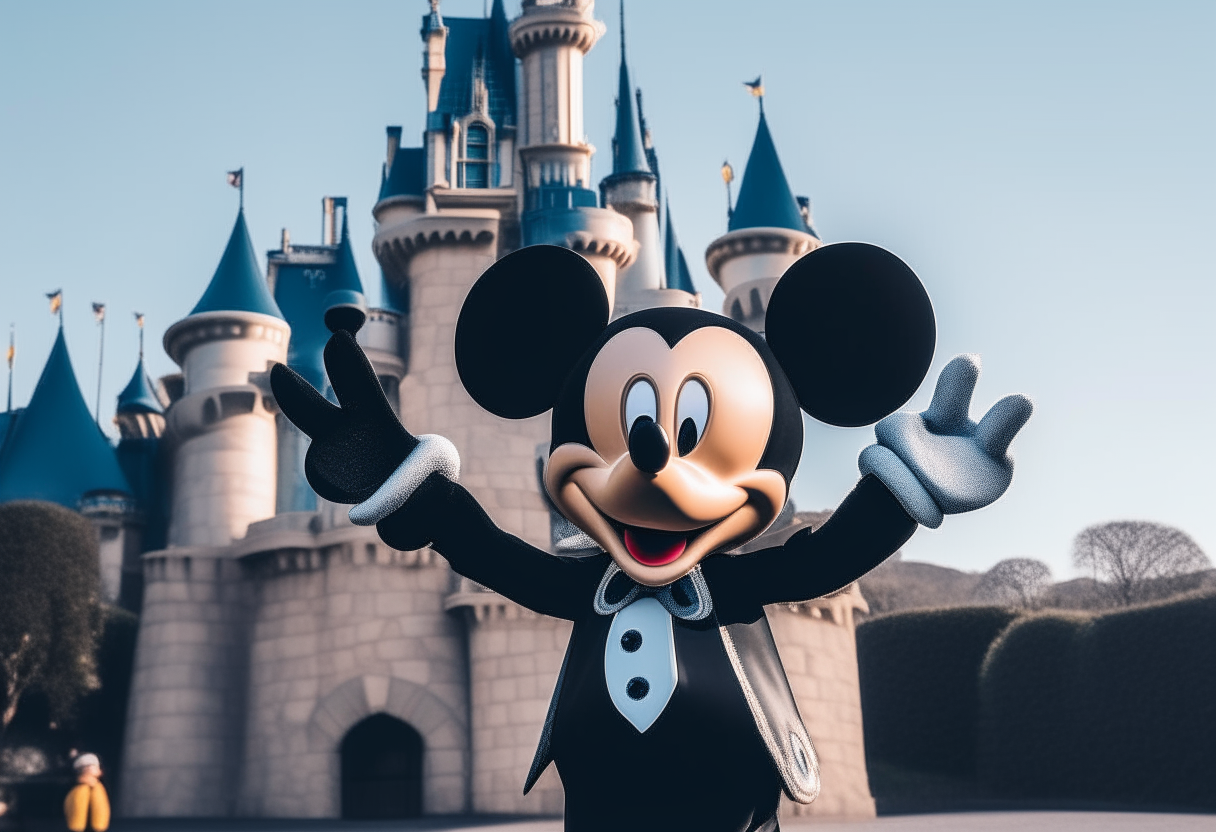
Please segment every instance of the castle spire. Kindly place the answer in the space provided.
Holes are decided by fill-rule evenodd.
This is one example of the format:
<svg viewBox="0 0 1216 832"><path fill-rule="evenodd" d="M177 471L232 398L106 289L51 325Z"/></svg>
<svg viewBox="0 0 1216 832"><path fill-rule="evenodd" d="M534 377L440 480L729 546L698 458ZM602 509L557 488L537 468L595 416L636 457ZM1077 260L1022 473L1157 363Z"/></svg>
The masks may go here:
<svg viewBox="0 0 1216 832"><path fill-rule="evenodd" d="M767 124L765 113L761 109L757 130L728 227L729 231L747 228L772 227L804 232L808 230L801 211L786 178Z"/></svg>
<svg viewBox="0 0 1216 832"><path fill-rule="evenodd" d="M238 214L225 250L206 290L190 314L220 311L239 311L259 313L282 319L282 315L263 278L242 209Z"/></svg>
<svg viewBox="0 0 1216 832"><path fill-rule="evenodd" d="M613 175L636 173L652 173L647 162L639 121L635 109L634 91L627 62L625 38L624 0L621 0L620 16L621 40L621 58L620 62L616 126L613 141Z"/></svg>

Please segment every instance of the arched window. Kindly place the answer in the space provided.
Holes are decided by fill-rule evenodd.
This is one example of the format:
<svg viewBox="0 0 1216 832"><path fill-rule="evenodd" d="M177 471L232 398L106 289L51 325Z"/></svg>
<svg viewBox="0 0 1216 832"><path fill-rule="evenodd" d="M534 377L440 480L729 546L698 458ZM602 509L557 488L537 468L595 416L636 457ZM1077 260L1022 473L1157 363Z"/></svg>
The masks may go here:
<svg viewBox="0 0 1216 832"><path fill-rule="evenodd" d="M340 745L341 787L341 816L345 819L393 819L415 817L422 815L422 776L423 740L418 732L402 721L383 713L376 713L361 721L348 732Z"/></svg>
<svg viewBox="0 0 1216 832"><path fill-rule="evenodd" d="M468 126L466 133L463 169L463 187L470 188L489 188L489 131L483 124L473 123Z"/></svg>

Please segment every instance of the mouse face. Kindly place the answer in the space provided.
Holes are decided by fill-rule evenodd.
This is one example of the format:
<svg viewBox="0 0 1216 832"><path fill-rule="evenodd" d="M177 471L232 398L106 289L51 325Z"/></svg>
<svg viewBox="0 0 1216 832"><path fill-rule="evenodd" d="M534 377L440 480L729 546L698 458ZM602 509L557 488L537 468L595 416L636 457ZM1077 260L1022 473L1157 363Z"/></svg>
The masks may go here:
<svg viewBox="0 0 1216 832"><path fill-rule="evenodd" d="M457 325L456 361L464 386L483 407L501 416L524 418L552 409L552 443L543 481L556 508L595 541L639 584L661 586L682 578L706 556L735 548L763 532L782 511L802 449L802 411L835 425L870 424L898 407L912 395L930 364L934 335L932 309L916 276L894 256L868 245L850 244L822 248L795 264L774 290L764 337L724 316L687 308L660 308L634 313L609 324L606 295L595 271L578 254L549 245L521 249L493 265L470 291ZM835 248L844 256L811 258Z"/></svg>
<svg viewBox="0 0 1216 832"><path fill-rule="evenodd" d="M691 330L672 345L655 330L626 320L594 353L583 384L581 408L587 435L552 448L544 483L557 508L605 549L625 572L640 583L657 587L682 577L705 556L756 536L774 520L787 499L788 484L779 472L759 467L770 438L776 404L772 381L757 349L736 331L710 324Z"/></svg>

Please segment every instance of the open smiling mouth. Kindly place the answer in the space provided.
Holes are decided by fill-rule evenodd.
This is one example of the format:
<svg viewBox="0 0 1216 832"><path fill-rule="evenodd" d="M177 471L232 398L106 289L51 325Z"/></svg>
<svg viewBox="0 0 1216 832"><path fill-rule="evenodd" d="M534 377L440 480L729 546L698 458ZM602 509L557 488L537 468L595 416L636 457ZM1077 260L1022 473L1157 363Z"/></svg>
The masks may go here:
<svg viewBox="0 0 1216 832"><path fill-rule="evenodd" d="M676 560L684 553L692 539L700 535L705 529L682 532L673 532L621 525L618 528L627 551L638 562L647 566L660 566L668 564Z"/></svg>

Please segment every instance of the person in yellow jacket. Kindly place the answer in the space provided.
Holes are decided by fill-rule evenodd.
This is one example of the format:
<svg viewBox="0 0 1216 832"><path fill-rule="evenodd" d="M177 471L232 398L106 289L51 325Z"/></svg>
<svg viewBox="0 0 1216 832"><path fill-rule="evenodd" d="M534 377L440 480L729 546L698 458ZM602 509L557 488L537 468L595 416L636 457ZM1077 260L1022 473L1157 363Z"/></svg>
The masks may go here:
<svg viewBox="0 0 1216 832"><path fill-rule="evenodd" d="M100 781L102 771L98 757L94 754L86 753L77 757L73 763L77 779L77 785L72 788L64 802L65 819L70 832L106 832L109 826L110 816L110 806L106 790Z"/></svg>

